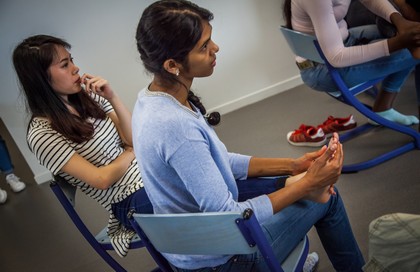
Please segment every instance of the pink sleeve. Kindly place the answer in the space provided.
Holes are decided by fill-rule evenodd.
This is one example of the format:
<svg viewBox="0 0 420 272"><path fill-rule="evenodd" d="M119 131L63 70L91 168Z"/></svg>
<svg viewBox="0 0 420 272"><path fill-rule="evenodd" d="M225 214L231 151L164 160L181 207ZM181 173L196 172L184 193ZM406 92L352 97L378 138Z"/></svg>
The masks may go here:
<svg viewBox="0 0 420 272"><path fill-rule="evenodd" d="M388 45L386 40L383 40L365 45L357 46L345 47L343 43L342 36L334 14L332 1L320 0L306 0L299 2L304 5L307 13L311 19L316 36L320 44L321 48L329 62L335 67L345 67L367 62L368 61L389 55Z"/></svg>
<svg viewBox="0 0 420 272"><path fill-rule="evenodd" d="M391 23L390 19L390 15L395 12L399 13L398 12L395 8L389 1L390 0L359 0L362 4L366 6L370 11L386 20Z"/></svg>

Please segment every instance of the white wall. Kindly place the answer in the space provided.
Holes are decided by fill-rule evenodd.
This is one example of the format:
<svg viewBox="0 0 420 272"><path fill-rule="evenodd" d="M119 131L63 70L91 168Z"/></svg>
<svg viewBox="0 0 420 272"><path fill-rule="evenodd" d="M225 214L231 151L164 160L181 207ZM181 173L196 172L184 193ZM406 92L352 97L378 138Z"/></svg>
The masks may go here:
<svg viewBox="0 0 420 272"><path fill-rule="evenodd" d="M145 74L136 49L134 36L138 21L144 8L154 1L136 0L113 1L109 0L31 0L0 0L0 54L1 58L0 75L1 84L0 95L0 115L35 175L35 180L39 183L49 180L50 175L46 168L39 165L36 159L29 150L26 143L27 116L11 61L11 55L16 44L28 36L38 34L48 34L63 38L73 45L71 52L82 73L87 72L100 75L108 79L121 96L128 107L132 108L138 91L150 82L150 77ZM281 12L283 0L194 0L197 4L212 11L215 16L213 23L213 39L220 47L216 69L212 77L195 80L193 88L202 99L208 110L218 110L223 114L268 97L301 84L300 78L294 64L294 58L277 28L283 23Z"/></svg>

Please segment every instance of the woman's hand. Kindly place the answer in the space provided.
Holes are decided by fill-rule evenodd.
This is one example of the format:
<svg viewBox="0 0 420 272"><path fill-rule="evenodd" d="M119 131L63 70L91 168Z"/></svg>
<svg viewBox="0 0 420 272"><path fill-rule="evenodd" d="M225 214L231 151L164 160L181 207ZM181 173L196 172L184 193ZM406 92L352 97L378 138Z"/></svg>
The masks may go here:
<svg viewBox="0 0 420 272"><path fill-rule="evenodd" d="M85 90L88 92L94 92L108 100L112 99L114 95L114 92L110 86L110 85L107 80L99 76L95 76L88 74L83 74L81 78L81 82L85 85Z"/></svg>
<svg viewBox="0 0 420 272"><path fill-rule="evenodd" d="M323 153L324 154L328 147L324 146L322 148L317 151L312 152L304 154L302 157L296 159L293 163L293 168L292 175L297 175L308 170L308 169L316 159L320 157Z"/></svg>
<svg viewBox="0 0 420 272"><path fill-rule="evenodd" d="M343 153L342 144L338 140L338 135L331 137L327 150L319 158L315 160L308 170L305 176L311 189L314 191L327 187L330 187L336 183L340 175L343 164ZM331 188L328 189L332 192Z"/></svg>
<svg viewBox="0 0 420 272"><path fill-rule="evenodd" d="M397 30L397 35L394 37L388 39L388 45L390 53L406 48L411 49L411 50L415 48L420 46L420 22L416 22L405 19L401 14L397 13L393 13L391 16L392 23L396 26Z"/></svg>
<svg viewBox="0 0 420 272"><path fill-rule="evenodd" d="M296 175L301 173L307 171L308 169L316 159L323 155L327 149L327 146L323 146L322 148L317 151L307 153L294 161L292 175ZM337 133L336 133L334 134L333 134L332 138L334 142L338 142L339 138Z"/></svg>

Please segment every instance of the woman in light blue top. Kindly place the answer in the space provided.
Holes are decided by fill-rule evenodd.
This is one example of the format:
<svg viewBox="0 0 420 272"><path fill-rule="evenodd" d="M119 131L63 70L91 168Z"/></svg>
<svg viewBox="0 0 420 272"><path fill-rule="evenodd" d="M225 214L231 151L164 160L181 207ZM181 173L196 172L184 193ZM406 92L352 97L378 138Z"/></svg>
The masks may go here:
<svg viewBox="0 0 420 272"><path fill-rule="evenodd" d="M218 114L207 115L204 107L190 89L194 78L211 76L216 64L216 54L220 48L211 40L212 27L209 23L213 17L211 12L187 1L157 1L144 10L138 26L136 37L138 50L145 67L153 76L152 84L140 91L132 117L133 139L134 148L144 180L144 186L153 206L154 212L159 214L197 212L242 211L250 207L259 221L280 263L314 225L335 268L339 271L359 271L364 261L353 235L341 198L333 186L339 178L343 161L343 152L336 133L331 140L329 146L296 159L282 158L258 158L229 152L211 127L221 121ZM259 253L249 255L227 256L208 256L164 254L175 271L267 271L266 266ZM289 175L281 178L259 179L255 177Z"/></svg>

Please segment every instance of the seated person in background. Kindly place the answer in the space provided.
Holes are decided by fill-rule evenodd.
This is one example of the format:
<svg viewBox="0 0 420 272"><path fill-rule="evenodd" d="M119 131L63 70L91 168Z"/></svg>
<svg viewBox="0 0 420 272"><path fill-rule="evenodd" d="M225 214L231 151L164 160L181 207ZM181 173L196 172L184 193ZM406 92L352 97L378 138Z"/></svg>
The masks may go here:
<svg viewBox="0 0 420 272"><path fill-rule="evenodd" d="M24 93L31 118L29 124L27 134L28 145L41 164L50 170L54 175L58 175L100 203L110 214L108 228L108 234L115 249L120 256L126 256L130 242L135 233L130 227L126 214L121 214L121 208L132 208L147 213L152 213L153 209L143 187L140 171L132 149L131 114L104 78L87 74L79 75L79 68L75 65L69 50L71 45L61 39L45 35L36 35L23 40L13 51L13 63Z"/></svg>
<svg viewBox="0 0 420 272"><path fill-rule="evenodd" d="M19 180L21 179L14 174L14 169L7 146L4 140L0 134L0 171L5 174L6 181L9 185L13 192L17 193L20 192L26 188L26 184ZM6 203L7 198L7 192L0 188L0 204Z"/></svg>
<svg viewBox="0 0 420 272"><path fill-rule="evenodd" d="M420 1L416 0L389 0L401 13L408 20L420 22ZM389 23L385 20L381 18L377 18L377 24L378 28L382 35L389 38L397 35L397 29L393 25ZM420 117L420 66L417 65L414 73L415 83L417 94L418 113ZM414 57L420 59L420 48L409 48ZM420 125L418 129L420 132Z"/></svg>
<svg viewBox="0 0 420 272"><path fill-rule="evenodd" d="M243 212L248 208L252 209L276 255L281 263L314 225L336 271L360 271L364 260L353 234L341 197L333 187L340 175L343 162L343 151L336 132L333 136L328 146L297 159L285 158L259 158L229 152L217 136L211 125L215 125L220 121L215 114L206 115L206 109L190 89L195 77L208 77L213 73L219 48L212 40L211 12L188 1L177 0L173 1L157 1L145 9L137 27L136 40L141 59L147 71L153 75L152 83L139 92L133 115L133 145L144 179L145 188L156 214L236 211ZM257 253L248 255L226 256L203 256L164 254L175 271L269 271L261 255ZM281 176L286 175L280 178L255 179L255 177Z"/></svg>
<svg viewBox="0 0 420 272"><path fill-rule="evenodd" d="M373 110L379 115L389 120L405 125L419 124L418 118L414 116L401 114L393 108L393 103L401 87L414 67L420 60L413 58L408 48L414 48L420 46L420 23L407 20L386 0L360 0L370 11L394 24L398 30L397 36L383 40L375 25L355 27L349 29L344 19L347 14L351 0L285 0L283 10L286 22L289 28L316 36L325 55L329 62L338 69L345 82L352 86L364 81L385 76L379 93L373 106ZM316 63L311 67L302 67L300 72L303 82L317 91L334 92L339 91L328 73L327 67L323 64ZM298 65L307 61L297 55ZM378 39L382 40L365 44L364 40L372 41Z"/></svg>

